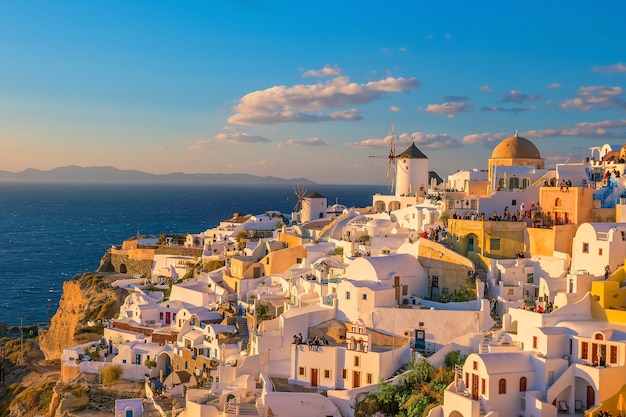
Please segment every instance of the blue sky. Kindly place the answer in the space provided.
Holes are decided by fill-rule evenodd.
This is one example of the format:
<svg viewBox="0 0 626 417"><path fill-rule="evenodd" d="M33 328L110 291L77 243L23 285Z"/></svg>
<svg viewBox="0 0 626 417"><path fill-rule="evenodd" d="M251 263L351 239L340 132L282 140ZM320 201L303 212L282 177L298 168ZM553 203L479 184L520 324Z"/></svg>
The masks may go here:
<svg viewBox="0 0 626 417"><path fill-rule="evenodd" d="M589 156L589 146L626 143L626 1L550 1L505 2L487 1L216 1L20 1L0 1L0 170L47 169L65 165L106 166L150 172L225 173L243 172L261 176L304 177L322 183L386 184L386 159L368 157L387 154L386 136L393 121L398 135L397 151L402 151L413 141L428 156L431 169L444 176L460 169L485 168L493 146L516 131L537 145L548 166Z"/></svg>

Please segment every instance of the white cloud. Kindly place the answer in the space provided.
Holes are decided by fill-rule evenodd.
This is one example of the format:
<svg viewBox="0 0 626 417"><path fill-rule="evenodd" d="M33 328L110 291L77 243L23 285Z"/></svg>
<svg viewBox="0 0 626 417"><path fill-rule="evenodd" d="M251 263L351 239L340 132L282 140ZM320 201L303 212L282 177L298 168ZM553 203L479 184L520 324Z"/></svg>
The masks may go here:
<svg viewBox="0 0 626 417"><path fill-rule="evenodd" d="M560 83L552 83L548 85L548 88L553 89L555 89L562 88L562 84Z"/></svg>
<svg viewBox="0 0 626 417"><path fill-rule="evenodd" d="M621 87L597 86L583 86L578 89L577 97L563 101L560 106L563 109L577 109L583 111L587 111L593 108L604 109L618 108L619 109L626 109L626 103L622 97L624 94L624 89Z"/></svg>
<svg viewBox="0 0 626 417"><path fill-rule="evenodd" d="M362 119L355 109L342 110L327 114L321 112L330 108L339 108L351 105L362 105L397 92L407 92L422 85L416 78L398 78L388 77L384 79L363 84L350 82L349 77L342 76L323 82L289 87L285 86L277 86L247 94L239 100L238 104L233 107L235 114L227 119L230 124L258 125L294 122L305 123L338 120L352 121Z"/></svg>
<svg viewBox="0 0 626 417"><path fill-rule="evenodd" d="M460 103L429 104L424 111L439 114L444 114L451 118L460 113L465 112L469 112L473 111L474 105L470 103Z"/></svg>
<svg viewBox="0 0 626 417"><path fill-rule="evenodd" d="M395 106L390 106L389 109L390 111L395 112L399 112L401 111L399 107Z"/></svg>
<svg viewBox="0 0 626 417"><path fill-rule="evenodd" d="M464 94L459 94L461 95L453 96L446 96L444 97L444 101L449 102L465 102L470 100L469 97Z"/></svg>
<svg viewBox="0 0 626 417"><path fill-rule="evenodd" d="M323 146L330 145L330 142L326 141L326 142L317 137L312 137L307 139L290 139L283 143L280 143L276 146L280 147L287 146Z"/></svg>
<svg viewBox="0 0 626 417"><path fill-rule="evenodd" d="M249 143L272 142L268 139L260 136L254 135L250 135L246 133L232 133L234 134L226 133L223 133L216 135L215 140L219 142L240 143Z"/></svg>
<svg viewBox="0 0 626 417"><path fill-rule="evenodd" d="M312 69L304 72L302 75L304 77L308 77L325 78L333 76L337 76L341 75L341 70L338 66L331 67L327 65L321 69L317 70Z"/></svg>
<svg viewBox="0 0 626 417"><path fill-rule="evenodd" d="M626 125L626 119L620 119L618 120L607 120L599 122L584 122L578 123L570 128L565 127L559 128L554 128L539 130L531 130L523 133L523 137L532 138L559 137L573 137L598 138L608 139L624 137Z"/></svg>
<svg viewBox="0 0 626 417"><path fill-rule="evenodd" d="M596 72L604 73L608 74L615 73L625 73L626 71L626 64L624 63L617 63L612 65L606 66L594 66L593 69Z"/></svg>
<svg viewBox="0 0 626 417"><path fill-rule="evenodd" d="M489 144L493 142L499 141L503 138L507 137L509 135L502 133L479 133L475 134L471 134L467 135L462 138L462 143L466 145L484 145Z"/></svg>
<svg viewBox="0 0 626 417"><path fill-rule="evenodd" d="M525 101L537 101L542 98L538 94L528 95L516 90L512 90L504 96L501 102L506 102L515 103L519 104Z"/></svg>
<svg viewBox="0 0 626 417"><path fill-rule="evenodd" d="M227 143L244 144L261 143L272 142L268 139L260 136L254 135L250 135L246 133L220 133L213 138L215 139L197 140L192 144L188 146L188 149L193 150L201 149L216 143L225 142Z"/></svg>
<svg viewBox="0 0 626 417"><path fill-rule="evenodd" d="M546 155L542 155L548 163L554 164L565 163L573 161L579 161L586 157L581 154L577 154L570 152L556 152L552 151L547 153Z"/></svg>
<svg viewBox="0 0 626 417"><path fill-rule="evenodd" d="M420 132L414 132L409 134L404 133L397 136L396 147L396 152L400 153L414 142L419 149L431 149L454 148L462 146L461 142L456 138L452 137L447 134L431 134ZM366 149L389 148L389 136L381 138L370 138L354 143L347 143L346 146L359 149Z"/></svg>
<svg viewBox="0 0 626 417"><path fill-rule="evenodd" d="M484 86L480 86L479 89L487 94L492 94L492 90L490 86L486 85L482 85Z"/></svg>
<svg viewBox="0 0 626 417"><path fill-rule="evenodd" d="M398 144L402 144L407 148L411 143L415 143L418 148L423 149L435 149L454 148L462 146L461 142L456 138L452 137L447 134L431 134L420 132L414 132L410 134L401 134L398 138ZM397 150L402 152L402 149Z"/></svg>
<svg viewBox="0 0 626 417"><path fill-rule="evenodd" d="M519 108L521 107L513 108L493 107L483 107L482 106L481 111L492 112L510 112L516 115L527 110L529 109L527 108Z"/></svg>

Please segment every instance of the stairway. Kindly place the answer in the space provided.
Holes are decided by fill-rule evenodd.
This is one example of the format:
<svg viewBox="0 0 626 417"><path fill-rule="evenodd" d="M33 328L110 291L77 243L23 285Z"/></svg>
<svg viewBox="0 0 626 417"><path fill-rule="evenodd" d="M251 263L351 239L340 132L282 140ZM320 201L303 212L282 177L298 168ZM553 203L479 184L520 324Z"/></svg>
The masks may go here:
<svg viewBox="0 0 626 417"><path fill-rule="evenodd" d="M492 339L491 337L485 336L484 336L481 343L479 347L479 353L488 353L489 351L489 346L491 345Z"/></svg>
<svg viewBox="0 0 626 417"><path fill-rule="evenodd" d="M258 416L258 411L254 403L243 403L236 405L227 405L225 408L225 414L233 414L239 416Z"/></svg>
<svg viewBox="0 0 626 417"><path fill-rule="evenodd" d="M249 351L249 332L247 318L245 317L241 317L237 316L235 320L236 320L236 325L239 335L242 339L242 350Z"/></svg>

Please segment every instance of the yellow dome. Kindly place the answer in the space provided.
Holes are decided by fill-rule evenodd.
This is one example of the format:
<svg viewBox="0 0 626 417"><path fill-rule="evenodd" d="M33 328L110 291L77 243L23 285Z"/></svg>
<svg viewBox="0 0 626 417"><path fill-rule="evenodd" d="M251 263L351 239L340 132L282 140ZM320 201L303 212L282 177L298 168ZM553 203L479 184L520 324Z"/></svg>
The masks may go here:
<svg viewBox="0 0 626 417"><path fill-rule="evenodd" d="M524 138L520 137L517 135L505 139L498 144L493 150L491 158L494 159L539 159L541 158L540 154L536 146L530 141Z"/></svg>

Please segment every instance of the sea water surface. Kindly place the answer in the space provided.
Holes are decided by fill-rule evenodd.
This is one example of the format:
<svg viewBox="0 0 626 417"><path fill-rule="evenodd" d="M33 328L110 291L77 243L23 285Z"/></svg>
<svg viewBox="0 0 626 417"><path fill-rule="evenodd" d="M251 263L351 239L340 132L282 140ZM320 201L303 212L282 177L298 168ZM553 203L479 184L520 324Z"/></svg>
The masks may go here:
<svg viewBox="0 0 626 417"><path fill-rule="evenodd" d="M44 323L55 313L61 295L63 282L75 275L97 269L101 257L108 248L138 234L158 236L162 233L199 233L216 225L236 212L244 214L260 214L268 210L277 210L290 215L295 205L294 186L197 185L43 184L19 183L0 183L0 322L7 322L9 326L18 325L22 316L25 324ZM309 192L317 191L326 197L329 206L337 202L348 207L362 207L371 205L373 194L387 192L385 185L306 185Z"/></svg>

